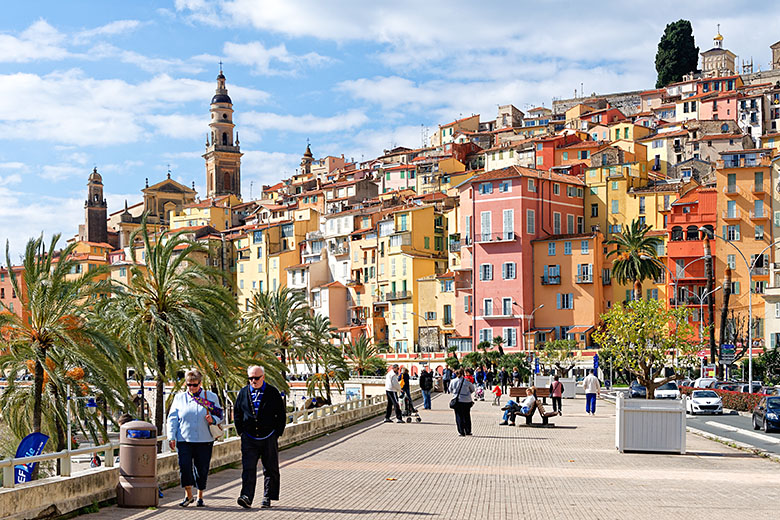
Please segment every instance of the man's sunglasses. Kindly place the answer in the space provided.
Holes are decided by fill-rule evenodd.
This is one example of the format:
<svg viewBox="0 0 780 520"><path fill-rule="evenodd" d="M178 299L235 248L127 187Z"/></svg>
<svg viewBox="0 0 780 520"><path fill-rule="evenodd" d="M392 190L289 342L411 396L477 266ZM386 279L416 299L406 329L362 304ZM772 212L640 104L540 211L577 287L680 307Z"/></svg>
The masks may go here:
<svg viewBox="0 0 780 520"><path fill-rule="evenodd" d="M263 376L250 376L247 378L251 381L255 381L259 380L263 378Z"/></svg>
<svg viewBox="0 0 780 520"><path fill-rule="evenodd" d="M199 383L186 383L186 386L191 387L197 387L201 384Z"/></svg>

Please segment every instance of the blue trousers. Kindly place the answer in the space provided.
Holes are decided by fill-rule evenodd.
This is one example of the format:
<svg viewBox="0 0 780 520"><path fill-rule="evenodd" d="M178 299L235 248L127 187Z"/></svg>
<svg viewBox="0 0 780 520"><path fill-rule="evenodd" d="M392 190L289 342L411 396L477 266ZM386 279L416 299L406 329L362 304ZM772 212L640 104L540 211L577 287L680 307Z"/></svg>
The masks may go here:
<svg viewBox="0 0 780 520"><path fill-rule="evenodd" d="M430 390L422 390L423 402L423 408L426 409L431 409L431 394Z"/></svg>
<svg viewBox="0 0 780 520"><path fill-rule="evenodd" d="M517 404L516 402L510 399L506 404L507 410L504 411L503 417L503 421L507 421L509 417L510 413L510 408L514 408Z"/></svg>
<svg viewBox="0 0 780 520"><path fill-rule="evenodd" d="M209 470L210 461L212 453L213 442L178 442L176 445L180 472L181 486L183 487L195 485L197 489L205 491Z"/></svg>
<svg viewBox="0 0 780 520"><path fill-rule="evenodd" d="M586 413L595 413L596 409L596 395L598 394L592 393L588 393L585 395L586 399Z"/></svg>

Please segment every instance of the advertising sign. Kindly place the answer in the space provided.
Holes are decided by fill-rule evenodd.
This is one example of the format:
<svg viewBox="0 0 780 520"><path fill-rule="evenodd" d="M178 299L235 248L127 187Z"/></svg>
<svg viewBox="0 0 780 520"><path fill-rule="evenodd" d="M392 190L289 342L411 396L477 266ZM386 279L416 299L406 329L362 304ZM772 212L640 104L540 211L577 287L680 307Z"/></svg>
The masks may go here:
<svg viewBox="0 0 780 520"><path fill-rule="evenodd" d="M36 456L41 454L45 445L50 437L38 432L34 432L26 436L20 443L17 449L15 458ZM15 484L30 482L32 473L37 463L15 465Z"/></svg>

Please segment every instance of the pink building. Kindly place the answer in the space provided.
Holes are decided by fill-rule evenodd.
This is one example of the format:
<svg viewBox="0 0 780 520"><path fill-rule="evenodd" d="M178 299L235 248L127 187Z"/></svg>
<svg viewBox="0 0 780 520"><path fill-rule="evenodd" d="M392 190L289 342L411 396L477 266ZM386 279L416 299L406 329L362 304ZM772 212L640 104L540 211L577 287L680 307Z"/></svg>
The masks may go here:
<svg viewBox="0 0 780 520"><path fill-rule="evenodd" d="M458 186L460 199L461 259L462 270L466 272L462 283L456 278L456 293L455 326L459 336L472 337L474 345L502 336L505 350L519 350L522 331L531 329L531 313L533 309L533 252L531 240L564 233L580 233L584 231L584 183L577 177L546 172L515 166L487 172L470 179ZM461 342L460 348L465 350L465 343Z"/></svg>

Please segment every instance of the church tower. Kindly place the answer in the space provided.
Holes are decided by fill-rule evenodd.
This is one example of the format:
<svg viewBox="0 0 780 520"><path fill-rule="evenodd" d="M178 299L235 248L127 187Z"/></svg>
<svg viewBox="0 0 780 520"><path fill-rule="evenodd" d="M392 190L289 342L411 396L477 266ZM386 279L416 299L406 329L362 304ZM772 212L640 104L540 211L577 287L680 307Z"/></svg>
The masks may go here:
<svg viewBox="0 0 780 520"><path fill-rule="evenodd" d="M88 179L88 197L85 203L85 220L84 231L82 239L87 242L104 243L108 243L107 220L107 204L103 192L103 187L102 178L95 167Z"/></svg>
<svg viewBox="0 0 780 520"><path fill-rule="evenodd" d="M211 100L210 113L209 134L206 141L206 151L203 157L206 161L207 193L208 198L222 195L233 194L241 198L241 183L240 169L241 155L237 132L234 138L233 107L225 84L225 78L220 65L220 72L217 78L217 86L215 94Z"/></svg>
<svg viewBox="0 0 780 520"><path fill-rule="evenodd" d="M300 164L300 171L303 176L311 174L311 169L313 161L313 155L309 145L307 143L307 147Z"/></svg>

